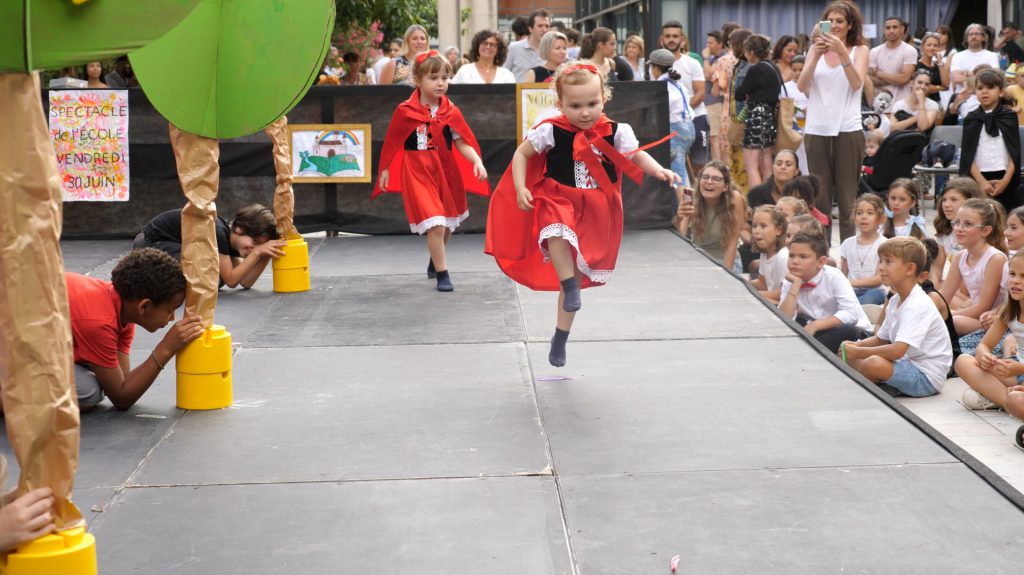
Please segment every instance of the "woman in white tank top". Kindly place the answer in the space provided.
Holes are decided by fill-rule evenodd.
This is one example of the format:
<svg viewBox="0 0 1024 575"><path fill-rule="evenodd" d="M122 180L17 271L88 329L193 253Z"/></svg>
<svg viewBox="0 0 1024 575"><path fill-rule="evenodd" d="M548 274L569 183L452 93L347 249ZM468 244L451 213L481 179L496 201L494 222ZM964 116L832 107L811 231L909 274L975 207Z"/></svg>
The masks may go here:
<svg viewBox="0 0 1024 575"><path fill-rule="evenodd" d="M809 171L821 179L821 192L817 198L818 209L824 213L830 213L834 196L840 207L839 221L842 240L855 234L851 216L857 192L865 145L860 112L862 92L868 64L868 49L863 45L862 24L863 20L859 9L852 2L838 1L830 4L823 13L822 20L830 22L830 34L821 34L820 23L813 30L814 43L809 49L805 66L798 80L798 88L809 97L806 114L805 143Z"/></svg>

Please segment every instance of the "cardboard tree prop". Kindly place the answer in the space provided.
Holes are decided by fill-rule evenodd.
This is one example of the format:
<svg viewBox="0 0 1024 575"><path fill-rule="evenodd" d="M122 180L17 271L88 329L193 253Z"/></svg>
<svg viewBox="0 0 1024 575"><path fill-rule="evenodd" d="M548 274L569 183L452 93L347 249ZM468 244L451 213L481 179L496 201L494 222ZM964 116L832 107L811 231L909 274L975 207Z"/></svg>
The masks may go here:
<svg viewBox="0 0 1024 575"><path fill-rule="evenodd" d="M182 190L189 200L182 217L183 269L191 289L186 298L186 312L200 315L205 326L212 327L219 275L214 223L219 171L216 163L219 138L239 137L257 132L285 115L304 95L315 79L328 48L334 24L335 6L334 0L305 0L301 2L282 2L278 0L203 0L189 16L159 40L129 55L141 86L156 109L172 124L171 132ZM292 222L293 201L275 201L275 215L280 221Z"/></svg>
<svg viewBox="0 0 1024 575"><path fill-rule="evenodd" d="M54 517L58 532L28 544L0 560L0 570L10 575L31 572L96 573L93 536L85 534L83 517L71 500L79 446L79 416L72 373L73 356L65 279L59 243L62 213L62 198L57 165L43 111L37 68L58 68L122 54L155 39L184 18L197 5L197 0L6 0L0 3L0 116L4 125L0 139L0 398L4 409L7 434L21 470L18 495L40 487L52 487L55 499Z"/></svg>

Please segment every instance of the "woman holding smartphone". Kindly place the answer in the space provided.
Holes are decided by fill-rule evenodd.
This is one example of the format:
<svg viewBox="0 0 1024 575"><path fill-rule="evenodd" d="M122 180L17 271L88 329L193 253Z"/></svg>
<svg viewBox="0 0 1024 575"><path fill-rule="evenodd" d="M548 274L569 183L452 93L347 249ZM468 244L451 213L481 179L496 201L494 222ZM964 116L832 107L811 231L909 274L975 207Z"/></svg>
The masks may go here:
<svg viewBox="0 0 1024 575"><path fill-rule="evenodd" d="M855 234L851 216L857 192L865 145L861 121L861 100L867 71L869 54L863 41L861 13L854 3L840 0L829 4L823 13L822 20L812 31L813 43L808 52L805 66L798 79L798 89L809 97L805 131L805 144L809 171L820 176L822 186L817 201L818 210L829 215L834 196L839 204L840 237L844 239Z"/></svg>

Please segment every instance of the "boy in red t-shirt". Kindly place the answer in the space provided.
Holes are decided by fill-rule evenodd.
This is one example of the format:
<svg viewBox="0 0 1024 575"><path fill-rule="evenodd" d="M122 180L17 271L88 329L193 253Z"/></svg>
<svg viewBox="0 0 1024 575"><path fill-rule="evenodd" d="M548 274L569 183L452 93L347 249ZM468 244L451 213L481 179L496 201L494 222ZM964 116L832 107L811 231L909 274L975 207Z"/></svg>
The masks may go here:
<svg viewBox="0 0 1024 575"><path fill-rule="evenodd" d="M66 273L75 365L74 372L80 411L90 411L107 395L117 409L128 409L145 393L168 362L189 343L201 335L203 329L199 316L187 316L175 323L145 361L133 369L130 364L129 353L136 323L151 333L157 331L174 319L175 311L184 302L186 281L178 261L158 249L146 248L130 252L113 269L110 282L70 272Z"/></svg>

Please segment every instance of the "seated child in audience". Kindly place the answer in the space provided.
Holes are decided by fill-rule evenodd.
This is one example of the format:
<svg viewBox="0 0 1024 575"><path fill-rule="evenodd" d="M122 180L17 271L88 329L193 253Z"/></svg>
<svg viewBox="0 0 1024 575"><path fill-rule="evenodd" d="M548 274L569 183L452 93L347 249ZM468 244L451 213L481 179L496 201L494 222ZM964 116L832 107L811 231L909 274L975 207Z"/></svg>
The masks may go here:
<svg viewBox="0 0 1024 575"><path fill-rule="evenodd" d="M809 214L810 210L806 202L794 196L787 196L780 198L776 205L786 215L787 221L799 215Z"/></svg>
<svg viewBox="0 0 1024 575"><path fill-rule="evenodd" d="M884 140L884 136L882 132L878 130L872 130L865 135L865 155L863 160L862 173L866 175L872 175L875 164L877 151Z"/></svg>
<svg viewBox="0 0 1024 575"><path fill-rule="evenodd" d="M960 307L954 306L954 320L957 332L960 336L960 347L964 354L973 353L984 334L980 318L983 312L999 309L1004 299L1007 274L1007 262L1002 207L992 199L970 199L965 202L958 212L957 219L951 222L958 242L963 248L955 257L940 292L947 301L951 301L963 285L967 290L969 299Z"/></svg>
<svg viewBox="0 0 1024 575"><path fill-rule="evenodd" d="M991 352L1008 329L1018 339L1024 338L1024 311L1020 302L1024 297L1024 253L1018 253L1009 261L1008 298L977 348L973 356L964 354L956 361L956 371L970 387L963 391L962 404L970 409L984 409L1005 408L1010 415L1024 419L1024 373L1024 366L1020 352L1012 359L1003 359Z"/></svg>
<svg viewBox="0 0 1024 575"><path fill-rule="evenodd" d="M220 269L220 284L233 288L240 285L246 289L250 288L260 276L271 259L282 256L287 242L279 239L273 212L260 204L253 204L239 209L230 225L224 218L217 216L215 222ZM167 253L180 261L182 248L181 221L182 209L166 211L150 220L136 237L133 244L135 248L152 247Z"/></svg>
<svg viewBox="0 0 1024 575"><path fill-rule="evenodd" d="M836 268L826 265L828 249L824 236L798 232L789 245L788 271L781 287L782 298L778 307L782 313L793 318L820 343L834 353L838 353L840 343L847 340L857 340L868 336L871 325L845 276Z"/></svg>
<svg viewBox="0 0 1024 575"><path fill-rule="evenodd" d="M1024 248L1024 205L1013 209L1007 216L1005 234L1010 257L1016 254L1016 252Z"/></svg>
<svg viewBox="0 0 1024 575"><path fill-rule="evenodd" d="M841 270L848 277L860 304L883 304L887 291L881 280L878 270L878 247L886 240L878 232L879 227L885 222L884 205L880 197L875 194L868 193L860 196L855 202L853 220L857 230L857 235L848 238L840 244Z"/></svg>
<svg viewBox="0 0 1024 575"><path fill-rule="evenodd" d="M927 238L921 241L926 249L927 257L924 271L918 275L918 284L934 303L944 323L952 345L954 363L961 353L959 341L953 319L953 309L936 288L930 278L930 273L935 259L938 255L938 244L934 238ZM875 331L883 324L885 315L885 307L883 307ZM887 295L886 302L893 296L894 292L890 291ZM950 365L949 377L956 377Z"/></svg>
<svg viewBox="0 0 1024 575"><path fill-rule="evenodd" d="M1001 203L1007 212L1022 204L1019 192L1019 160L1022 155L1017 116L1008 106L1008 99L1004 96L1005 80L1001 72L993 69L979 71L975 77L975 92L980 106L965 116L959 168L960 175L969 175L978 183L983 197L990 197Z"/></svg>
<svg viewBox="0 0 1024 575"><path fill-rule="evenodd" d="M934 220L937 242L939 251L930 270L929 278L936 287L941 288L947 265L962 248L956 241L956 236L950 222L955 219L959 209L968 199L981 197L979 187L973 179L964 177L953 177L947 183L941 195L940 208Z"/></svg>
<svg viewBox="0 0 1024 575"><path fill-rule="evenodd" d="M828 227L831 225L830 218L817 209L816 204L816 199L820 190L820 180L817 176L813 175L798 176L783 186L781 193L783 197L796 197L802 200L808 206L810 215L814 216L823 226Z"/></svg>
<svg viewBox="0 0 1024 575"><path fill-rule="evenodd" d="M845 341L842 345L843 356L850 365L871 381L886 384L909 396L923 397L937 394L944 384L953 359L951 342L941 316L934 303L918 284L919 275L927 270L927 256L925 246L915 238L901 236L885 241L879 249L879 267L883 281L896 291L886 307L886 316L877 334L861 341Z"/></svg>
<svg viewBox="0 0 1024 575"><path fill-rule="evenodd" d="M812 216L806 213L789 218L786 230L786 245L788 246L792 239L797 234L802 232L825 237L825 231L823 226Z"/></svg>
<svg viewBox="0 0 1024 575"><path fill-rule="evenodd" d="M752 218L752 237L756 252L760 253L758 263L759 277L751 282L761 294L774 303L779 301L782 281L786 273L788 262L788 250L786 246L786 233L787 223L784 213L775 206L763 205L755 209Z"/></svg>
<svg viewBox="0 0 1024 575"><path fill-rule="evenodd" d="M915 181L908 178L897 178L890 186L888 192L888 209L885 214L887 218L884 228L883 235L887 238L899 236L911 236L921 240L928 236L924 219L919 215L918 206L922 196L921 188Z"/></svg>

